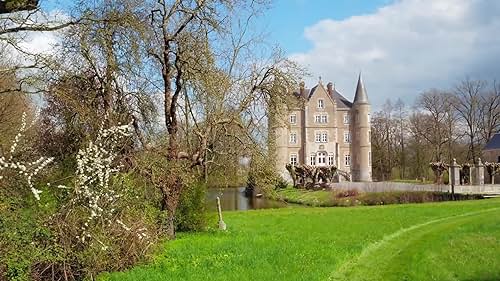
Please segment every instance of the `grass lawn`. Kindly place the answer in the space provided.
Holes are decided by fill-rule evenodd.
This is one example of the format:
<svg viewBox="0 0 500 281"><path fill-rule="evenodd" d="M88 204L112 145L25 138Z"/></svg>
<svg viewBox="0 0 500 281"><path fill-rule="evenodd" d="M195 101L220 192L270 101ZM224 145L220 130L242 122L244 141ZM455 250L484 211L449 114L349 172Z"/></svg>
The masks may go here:
<svg viewBox="0 0 500 281"><path fill-rule="evenodd" d="M228 232L210 232L179 235L177 240L165 243L151 262L128 271L101 275L99 280L299 280L500 280L500 199L487 200L342 208L292 208L225 213L225 220L228 226Z"/></svg>

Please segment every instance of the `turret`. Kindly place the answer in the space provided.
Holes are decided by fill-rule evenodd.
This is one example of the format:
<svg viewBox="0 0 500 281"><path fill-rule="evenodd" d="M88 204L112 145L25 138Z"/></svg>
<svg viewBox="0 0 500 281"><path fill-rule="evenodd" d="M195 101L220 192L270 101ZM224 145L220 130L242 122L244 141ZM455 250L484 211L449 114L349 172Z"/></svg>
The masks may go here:
<svg viewBox="0 0 500 281"><path fill-rule="evenodd" d="M370 106L365 87L362 80L361 74L359 74L357 86L352 108L351 111L351 164L351 170L353 181L360 181L367 182L372 181L371 158L371 143L370 139L371 135L370 130Z"/></svg>

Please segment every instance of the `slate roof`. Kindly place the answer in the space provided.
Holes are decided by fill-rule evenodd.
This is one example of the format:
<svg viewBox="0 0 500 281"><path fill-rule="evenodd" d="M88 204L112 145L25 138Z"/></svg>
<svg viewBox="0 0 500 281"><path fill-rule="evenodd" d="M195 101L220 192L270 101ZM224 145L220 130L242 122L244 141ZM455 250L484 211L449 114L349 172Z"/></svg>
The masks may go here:
<svg viewBox="0 0 500 281"><path fill-rule="evenodd" d="M332 96L331 94L332 99L336 101L337 105L337 108L342 109L348 109L352 108L353 103L351 102L335 89L333 89ZM315 91L319 85L317 85L311 89L304 89L302 97L307 100L309 100L313 95ZM297 98L301 96L299 91L295 91L294 94Z"/></svg>
<svg viewBox="0 0 500 281"><path fill-rule="evenodd" d="M340 93L335 89L334 89L332 94L332 98L336 101L337 105L337 108L352 108L353 103L348 100Z"/></svg>
<svg viewBox="0 0 500 281"><path fill-rule="evenodd" d="M355 95L354 102L354 103L359 104L363 103L368 104L368 99L365 87L363 82L362 79L361 73L360 72L358 79L358 81Z"/></svg>
<svg viewBox="0 0 500 281"><path fill-rule="evenodd" d="M500 149L500 133L496 133L488 142L484 148L484 150L487 150Z"/></svg>

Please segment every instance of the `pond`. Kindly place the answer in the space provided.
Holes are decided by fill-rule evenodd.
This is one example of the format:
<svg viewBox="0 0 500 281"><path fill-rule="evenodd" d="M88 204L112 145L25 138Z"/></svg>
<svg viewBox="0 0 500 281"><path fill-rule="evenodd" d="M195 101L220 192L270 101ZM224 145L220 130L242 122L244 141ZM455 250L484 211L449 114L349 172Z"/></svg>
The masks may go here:
<svg viewBox="0 0 500 281"><path fill-rule="evenodd" d="M287 203L267 199L262 197L258 198L245 197L244 187L237 188L209 188L207 194L207 198L209 210L216 210L216 197L219 196L221 201L221 207L223 211L244 210L260 209L273 208L278 208L287 206Z"/></svg>

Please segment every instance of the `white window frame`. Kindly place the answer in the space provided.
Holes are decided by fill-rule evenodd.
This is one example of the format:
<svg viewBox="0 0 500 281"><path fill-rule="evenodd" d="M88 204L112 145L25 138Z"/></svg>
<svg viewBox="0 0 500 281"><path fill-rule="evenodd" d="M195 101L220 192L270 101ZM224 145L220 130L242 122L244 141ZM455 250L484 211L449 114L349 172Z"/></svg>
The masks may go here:
<svg viewBox="0 0 500 281"><path fill-rule="evenodd" d="M345 131L344 134L344 143L351 143L351 136L350 131Z"/></svg>
<svg viewBox="0 0 500 281"><path fill-rule="evenodd" d="M328 165L331 166L335 165L335 159L334 154L329 154L328 157Z"/></svg>
<svg viewBox="0 0 500 281"><path fill-rule="evenodd" d="M350 115L348 113L344 113L343 120L344 124L350 124Z"/></svg>
<svg viewBox="0 0 500 281"><path fill-rule="evenodd" d="M289 140L290 144L297 144L297 133L295 132L291 132L290 134L290 138Z"/></svg>
<svg viewBox="0 0 500 281"><path fill-rule="evenodd" d="M298 163L298 157L296 153L292 153L291 155L290 153L290 164L294 166L296 166Z"/></svg>
<svg viewBox="0 0 500 281"><path fill-rule="evenodd" d="M317 159L318 165L325 164L326 164L326 160L327 154L326 152L319 152L317 155Z"/></svg>
<svg viewBox="0 0 500 281"><path fill-rule="evenodd" d="M328 141L328 133L326 132L321 132L321 142L323 143L327 143Z"/></svg>
<svg viewBox="0 0 500 281"><path fill-rule="evenodd" d="M310 165L315 166L316 164L316 153L315 155L314 153L310 155Z"/></svg>
<svg viewBox="0 0 500 281"><path fill-rule="evenodd" d="M351 165L351 155L349 154L345 154L344 157L344 166L348 167L349 166Z"/></svg>
<svg viewBox="0 0 500 281"><path fill-rule="evenodd" d="M314 117L314 122L318 124L327 124L328 122L328 115L326 114L318 114L314 116L315 118Z"/></svg>
<svg viewBox="0 0 500 281"><path fill-rule="evenodd" d="M321 143L321 132L317 131L316 133L315 131L315 142L317 143Z"/></svg>
<svg viewBox="0 0 500 281"><path fill-rule="evenodd" d="M289 122L290 120L290 124L297 124L297 115L295 114L291 114L290 117Z"/></svg>
<svg viewBox="0 0 500 281"><path fill-rule="evenodd" d="M317 102L317 108L320 109L324 109L325 106L324 101L323 99L318 99Z"/></svg>

